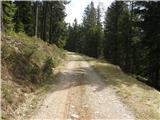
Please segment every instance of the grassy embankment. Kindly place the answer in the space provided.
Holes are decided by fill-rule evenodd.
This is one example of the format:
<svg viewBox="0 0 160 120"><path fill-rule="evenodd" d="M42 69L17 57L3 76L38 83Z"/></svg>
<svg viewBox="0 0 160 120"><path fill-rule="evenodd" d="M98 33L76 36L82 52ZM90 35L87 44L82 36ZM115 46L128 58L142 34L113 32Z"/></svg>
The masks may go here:
<svg viewBox="0 0 160 120"><path fill-rule="evenodd" d="M156 120L160 119L160 92L149 86L141 82L136 79L131 75L128 75L122 71L119 67L120 66L116 66L106 61L98 60L84 56L84 57L90 64L93 68L102 78L106 83L106 87L110 87L114 89L116 93L128 107L132 110L135 115L137 119L149 119L147 120L156 119Z"/></svg>
<svg viewBox="0 0 160 120"><path fill-rule="evenodd" d="M31 111L35 106L40 99L41 98L37 96L42 96L50 85L54 82L55 76L53 73L54 69L60 61L65 55L64 55L63 51L56 47L56 45L51 45L39 39L32 37L32 38L27 36L23 34L19 34L11 33L7 35L6 34L2 34L1 45L1 50L2 52L1 57L1 61L2 67L1 65L2 90L2 102L1 100L2 106L2 119L8 119L6 120L12 119L23 118L27 113L29 109L30 114L32 112Z"/></svg>

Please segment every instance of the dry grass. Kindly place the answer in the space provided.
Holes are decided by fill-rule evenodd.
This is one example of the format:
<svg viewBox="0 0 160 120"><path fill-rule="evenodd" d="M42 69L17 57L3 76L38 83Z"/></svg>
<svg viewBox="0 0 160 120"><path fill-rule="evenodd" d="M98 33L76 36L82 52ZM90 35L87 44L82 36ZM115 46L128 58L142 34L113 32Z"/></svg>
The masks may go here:
<svg viewBox="0 0 160 120"><path fill-rule="evenodd" d="M88 61L98 74L105 80L106 84L108 87L112 87L121 98L124 103L128 105L128 107L132 110L135 115L137 119L149 119L147 120L156 119L160 119L160 92L159 92L153 88L152 88L130 76L124 73L119 67L103 61L103 62L92 59L93 60L88 60Z"/></svg>
<svg viewBox="0 0 160 120"><path fill-rule="evenodd" d="M34 38L29 37L23 34L19 34L11 33L9 35L3 34L2 35L2 53L1 57L2 69L1 68L2 77L1 75L2 81L2 119L11 120L15 119L19 119L19 116L23 117L25 112L25 110L27 114L27 107L30 112L30 114L33 107L32 103L36 104L39 95L44 91L46 91L46 88L54 83L54 79L55 77L53 73L52 72L52 67L55 67L64 56L63 52L54 45L50 45L40 39ZM52 66L46 61L50 58L52 58L52 59L54 66ZM41 91L42 92L37 92L37 91Z"/></svg>

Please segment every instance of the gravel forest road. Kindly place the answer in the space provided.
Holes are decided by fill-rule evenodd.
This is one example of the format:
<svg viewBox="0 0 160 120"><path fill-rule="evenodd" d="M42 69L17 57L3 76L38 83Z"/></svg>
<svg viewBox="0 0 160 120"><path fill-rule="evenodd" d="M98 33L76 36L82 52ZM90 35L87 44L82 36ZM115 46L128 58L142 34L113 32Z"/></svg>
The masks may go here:
<svg viewBox="0 0 160 120"><path fill-rule="evenodd" d="M67 60L62 70L60 70L60 74L57 78L59 82L54 86L53 90L50 90L48 94L41 105L37 111L33 116L31 119L34 120L44 120L48 119L53 120L57 119L60 120L64 120L68 119L73 120L88 120L99 119L103 120L110 119L135 119L134 115L133 114L125 104L121 102L120 98L117 96L113 89L112 89L108 86L106 84L102 79L92 68L86 60L81 56L71 52L67 52Z"/></svg>

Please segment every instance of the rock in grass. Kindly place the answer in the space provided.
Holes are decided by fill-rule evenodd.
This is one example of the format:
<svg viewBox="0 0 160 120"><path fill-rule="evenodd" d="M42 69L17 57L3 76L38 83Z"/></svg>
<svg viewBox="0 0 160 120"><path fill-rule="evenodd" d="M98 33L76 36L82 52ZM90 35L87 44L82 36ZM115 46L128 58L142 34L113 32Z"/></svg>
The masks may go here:
<svg viewBox="0 0 160 120"><path fill-rule="evenodd" d="M71 117L74 118L78 119L80 117L76 114L72 114Z"/></svg>

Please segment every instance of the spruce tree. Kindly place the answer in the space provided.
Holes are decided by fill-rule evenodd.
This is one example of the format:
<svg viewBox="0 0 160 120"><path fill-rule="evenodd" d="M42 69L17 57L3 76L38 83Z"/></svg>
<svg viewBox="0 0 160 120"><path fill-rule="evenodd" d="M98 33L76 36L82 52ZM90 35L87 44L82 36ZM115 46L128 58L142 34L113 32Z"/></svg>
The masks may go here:
<svg viewBox="0 0 160 120"><path fill-rule="evenodd" d="M26 34L31 36L34 35L33 20L32 10L31 1L15 1L16 7L17 9L15 17L15 20L14 20L16 24L15 27L16 32L20 32L24 31Z"/></svg>
<svg viewBox="0 0 160 120"><path fill-rule="evenodd" d="M120 60L119 51L120 46L119 42L118 37L119 30L118 32L118 27L120 16L123 10L124 3L120 1L115 1L117 2L113 2L106 12L105 14L104 29L104 36L105 34L104 43L104 56L115 64L119 64L119 58Z"/></svg>
<svg viewBox="0 0 160 120"><path fill-rule="evenodd" d="M97 20L96 31L96 38L98 42L97 43L97 57L102 57L103 55L103 32L101 18L102 17L101 14L101 9L99 4L97 7L97 12L96 16Z"/></svg>
<svg viewBox="0 0 160 120"><path fill-rule="evenodd" d="M52 12L51 13L52 19L51 17L50 21L52 28L49 29L51 29L50 32L50 34L54 37L50 38L50 43L55 43L57 46L62 47L65 45L66 37L66 24L64 20L64 19L66 15L64 10L65 8L65 3L62 1L53 1L51 6L50 7Z"/></svg>
<svg viewBox="0 0 160 120"><path fill-rule="evenodd" d="M98 43L96 37L96 10L94 6L94 3L92 2L91 1L90 5L87 6L84 12L83 25L84 28L83 29L84 34L83 43L83 53L87 54L88 55L93 57L97 57L97 45Z"/></svg>
<svg viewBox="0 0 160 120"><path fill-rule="evenodd" d="M14 4L12 3L14 2L8 1L2 1L2 21L1 26L2 24L2 31L13 31L14 30L14 26L15 24L13 20L16 10L16 8Z"/></svg>
<svg viewBox="0 0 160 120"><path fill-rule="evenodd" d="M71 51L78 52L80 47L80 42L79 44L80 38L80 28L77 22L77 19L74 19L74 22L71 27L71 25L68 26L68 39L66 45L66 49L70 50Z"/></svg>
<svg viewBox="0 0 160 120"><path fill-rule="evenodd" d="M159 31L160 25L160 6L160 2L158 1L144 2L140 1L142 2L136 2L137 8L135 8L135 12L141 17L141 20L138 25L142 30L141 34L143 34L142 39L142 48L145 50L143 54L146 56L144 60L146 64L146 73L149 79L150 83L156 87L160 87L160 50L160 29ZM142 8L144 9L139 9Z"/></svg>

